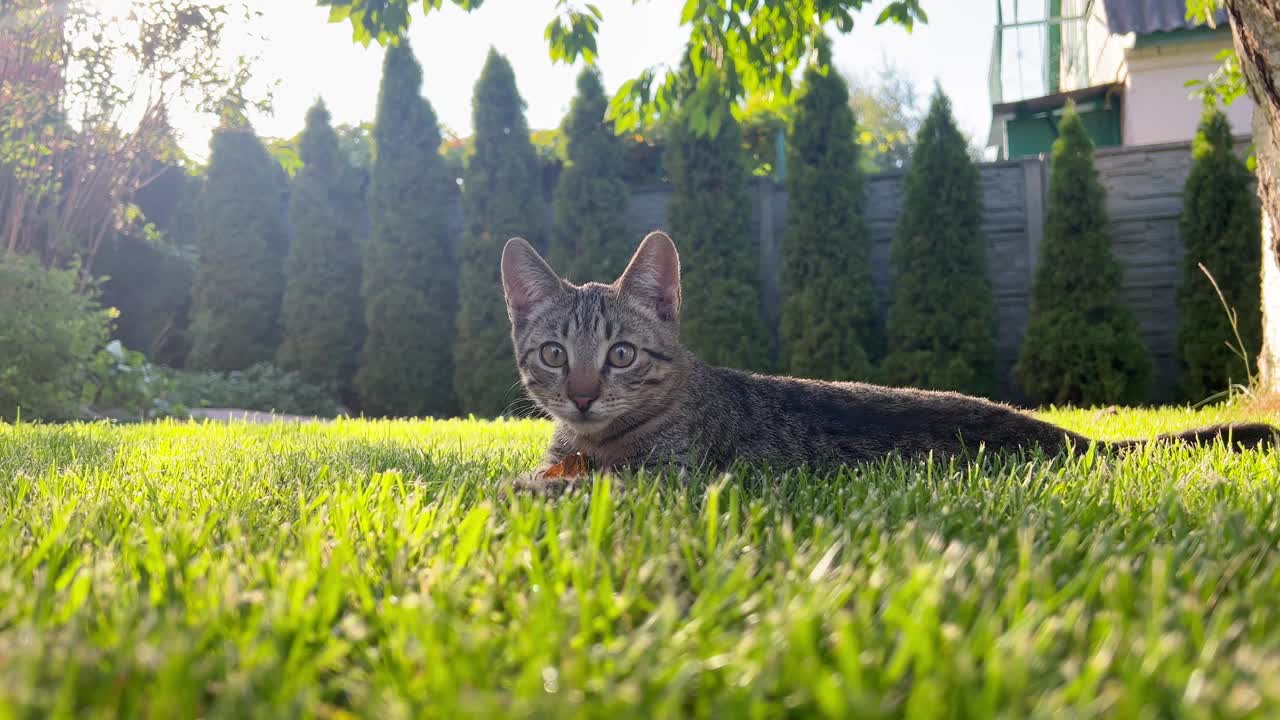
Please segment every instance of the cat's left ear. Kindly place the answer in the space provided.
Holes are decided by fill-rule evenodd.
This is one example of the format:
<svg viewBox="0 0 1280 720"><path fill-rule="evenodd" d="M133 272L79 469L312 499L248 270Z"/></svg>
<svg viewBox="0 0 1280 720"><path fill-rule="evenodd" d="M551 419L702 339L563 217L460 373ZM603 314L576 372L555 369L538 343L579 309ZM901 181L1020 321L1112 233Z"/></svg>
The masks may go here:
<svg viewBox="0 0 1280 720"><path fill-rule="evenodd" d="M525 315L535 306L561 291L563 284L554 271L527 241L519 237L508 240L504 248L501 263L501 274L507 307L512 320Z"/></svg>
<svg viewBox="0 0 1280 720"><path fill-rule="evenodd" d="M660 231L654 231L645 237L623 273L614 284L623 292L651 309L661 321L674 321L678 316L681 296L679 256L671 237Z"/></svg>

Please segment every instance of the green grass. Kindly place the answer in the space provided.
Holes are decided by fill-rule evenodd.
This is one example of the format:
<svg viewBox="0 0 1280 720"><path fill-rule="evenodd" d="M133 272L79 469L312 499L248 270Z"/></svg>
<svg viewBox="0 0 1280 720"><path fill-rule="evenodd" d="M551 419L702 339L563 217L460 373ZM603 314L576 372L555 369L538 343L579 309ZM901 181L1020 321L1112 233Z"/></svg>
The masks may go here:
<svg viewBox="0 0 1280 720"><path fill-rule="evenodd" d="M979 459L974 465L881 464L826 477L745 473L686 484L630 478L552 501L508 495L495 481L534 464L550 426L530 421L501 423L343 421L308 425L0 426L0 717L297 717L848 717L1276 717L1280 709L1280 454L1157 448L1116 459L1092 454L1073 461ZM1230 412L1169 410L1113 414L1053 412L1048 417L1094 435L1127 436L1204 424Z"/></svg>

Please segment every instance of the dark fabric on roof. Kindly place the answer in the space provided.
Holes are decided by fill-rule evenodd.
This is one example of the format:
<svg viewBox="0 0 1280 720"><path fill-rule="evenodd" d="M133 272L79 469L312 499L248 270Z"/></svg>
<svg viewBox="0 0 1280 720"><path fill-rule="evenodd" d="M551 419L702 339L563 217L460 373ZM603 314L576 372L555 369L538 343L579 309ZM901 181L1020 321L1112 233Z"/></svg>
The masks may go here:
<svg viewBox="0 0 1280 720"><path fill-rule="evenodd" d="M1104 0L1105 7L1110 31L1115 34L1122 34L1133 32L1141 34L1193 28L1198 24L1186 21L1186 0ZM1225 10L1218 10L1214 21L1220 26L1225 26L1227 22Z"/></svg>

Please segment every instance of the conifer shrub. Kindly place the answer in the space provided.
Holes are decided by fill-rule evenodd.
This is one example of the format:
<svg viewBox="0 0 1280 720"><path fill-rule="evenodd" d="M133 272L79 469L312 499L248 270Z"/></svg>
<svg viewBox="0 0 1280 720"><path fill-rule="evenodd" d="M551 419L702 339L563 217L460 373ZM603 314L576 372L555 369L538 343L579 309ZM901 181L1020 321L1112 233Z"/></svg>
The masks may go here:
<svg viewBox="0 0 1280 720"><path fill-rule="evenodd" d="M681 323L684 340L703 360L715 365L754 370L769 370L773 364L772 342L762 316L757 245L750 233L751 208L740 129L727 105L719 105L710 113L707 121L719 126L716 134L694 132L692 109L685 107L671 123L665 163L674 190L666 212L671 234L681 253L682 281Z"/></svg>
<svg viewBox="0 0 1280 720"><path fill-rule="evenodd" d="M1180 227L1185 246L1182 281L1178 297L1180 320L1177 347L1181 368L1180 390L1185 399L1197 402L1228 388L1232 384L1249 382L1249 374L1261 346L1260 276L1261 270L1261 229L1252 174L1234 150L1230 123L1221 111L1211 110L1204 116L1193 144L1193 165L1184 190L1184 206ZM1199 267L1203 263L1222 293L1221 299L1210 280ZM1228 307L1237 320L1233 329Z"/></svg>
<svg viewBox="0 0 1280 720"><path fill-rule="evenodd" d="M1069 105L1059 125L1059 137L1053 147L1046 226L1033 282L1028 326L1015 372L1030 400L1044 404L1086 406L1141 403L1148 398L1152 365L1134 315L1121 299L1122 270L1112 251L1111 238L1106 228L1105 195L1094 165L1094 147L1073 105Z"/></svg>
<svg viewBox="0 0 1280 720"><path fill-rule="evenodd" d="M365 250L362 291L366 331L356 382L365 413L382 416L451 416L457 412L452 359L457 301L456 263L449 236L449 211L456 192L439 153L441 136L434 110L420 93L422 72L406 40L401 38L400 45L387 49L373 135L376 149L369 190L370 234Z"/></svg>
<svg viewBox="0 0 1280 720"><path fill-rule="evenodd" d="M628 236L625 220L629 191L623 179L623 154L621 142L605 118L608 102L598 72L587 68L577 79L577 93L563 127L567 150L567 164L559 176L554 193L554 218L549 259L556 271L575 283L593 281L610 282L622 272L639 239Z"/></svg>
<svg viewBox="0 0 1280 720"><path fill-rule="evenodd" d="M518 236L526 239L541 252L546 252L544 220L545 206L539 164L524 115L524 103L518 91L513 70L506 59L491 49L475 88L473 103L475 150L464 173L463 196L465 231L462 242L457 341L454 347L454 386L463 412L490 418L517 408L520 393L511 347L510 332L500 281L500 252L508 239Z"/></svg>
<svg viewBox="0 0 1280 720"><path fill-rule="evenodd" d="M960 392L989 397L995 394L994 310L982 224L983 203L978 171L968 153L965 139L954 121L950 101L938 88L931 101L930 108L920 130L905 181L904 207L891 248L893 296L888 320L889 352L883 367L883 376L890 384Z"/></svg>
<svg viewBox="0 0 1280 720"><path fill-rule="evenodd" d="M286 285L282 309L283 340L276 357L279 368L296 372L309 383L346 390L352 381L363 336L362 302L360 296L362 250L357 237L361 220L349 211L358 205L359 186L353 183L354 172L340 152L337 135L330 124L330 115L321 102L309 110L300 143L300 155L303 165L294 178L290 194L289 215L293 235L286 264Z"/></svg>
<svg viewBox="0 0 1280 720"><path fill-rule="evenodd" d="M781 317L782 364L785 371L796 376L841 380L868 380L883 351L883 329L870 272L870 237L865 221L865 183L860 167L855 118L850 107L846 82L834 69L808 68L790 136L786 182L789 200L783 248L783 301Z"/></svg>
<svg viewBox="0 0 1280 720"><path fill-rule="evenodd" d="M282 171L250 128L236 127L217 130L212 138L210 162L197 210L196 232L198 260L192 295L191 328L192 347L186 364L193 369L238 370L273 359L280 339L278 323L284 282L283 263L289 241L283 197Z"/></svg>

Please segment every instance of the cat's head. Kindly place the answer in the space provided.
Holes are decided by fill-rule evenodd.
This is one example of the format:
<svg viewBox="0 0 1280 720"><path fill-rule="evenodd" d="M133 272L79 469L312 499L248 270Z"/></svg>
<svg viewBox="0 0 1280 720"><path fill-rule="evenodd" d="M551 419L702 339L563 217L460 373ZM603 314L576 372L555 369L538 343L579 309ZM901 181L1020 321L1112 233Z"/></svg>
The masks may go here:
<svg viewBox="0 0 1280 720"><path fill-rule="evenodd" d="M548 413L585 435L602 432L613 425L631 422L660 410L679 369L677 360L684 355L679 344L680 269L677 251L671 239L659 231L645 237L623 274L610 284L592 283L576 286L564 281L526 241L515 237L504 247L501 270L517 365L528 395Z"/></svg>

